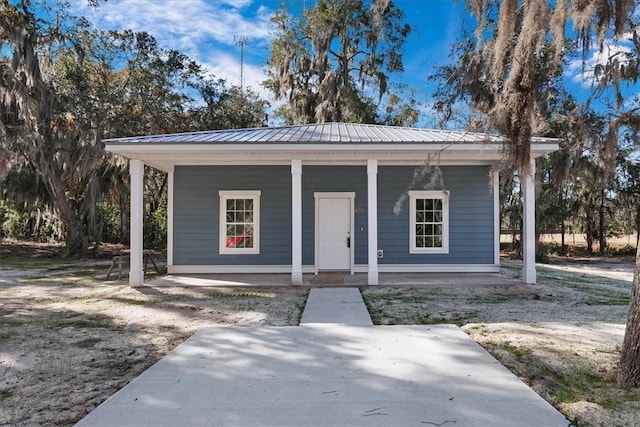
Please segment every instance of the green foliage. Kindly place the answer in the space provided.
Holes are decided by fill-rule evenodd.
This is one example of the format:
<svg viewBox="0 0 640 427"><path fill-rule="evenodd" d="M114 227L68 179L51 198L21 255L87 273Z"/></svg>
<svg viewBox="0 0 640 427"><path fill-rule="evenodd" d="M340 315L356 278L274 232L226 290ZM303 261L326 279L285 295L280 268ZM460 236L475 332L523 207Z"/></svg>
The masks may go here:
<svg viewBox="0 0 640 427"><path fill-rule="evenodd" d="M102 231L101 240L104 242L113 243L117 243L121 241L120 208L118 204L105 200L101 200L96 203L97 215L102 225Z"/></svg>
<svg viewBox="0 0 640 427"><path fill-rule="evenodd" d="M290 124L336 121L373 123L380 121L377 104L389 90L389 74L403 71L402 56L404 43L412 28L404 22L404 14L392 1L374 0L321 0L298 16L291 15L284 3L271 19L276 27L276 36L271 46L271 55L268 61L267 71L269 78L263 83L274 95L276 99L284 99L288 102L276 112ZM398 121L405 123L414 123L406 109L412 109L417 116L417 109L408 102L400 112ZM367 93L378 93L378 102L371 98Z"/></svg>
<svg viewBox="0 0 640 427"><path fill-rule="evenodd" d="M152 35L142 32L93 30L85 18L73 16L67 1L46 0L41 2L12 2L0 8L0 130L0 147L13 154L16 161L8 166L12 168L2 186L8 189L0 196L21 202L30 216L30 236L58 238L63 233L69 254L86 252L91 243L99 243L104 238L110 241L122 240L127 226L115 227L121 220L114 206L128 206L128 177L126 162L106 154L100 141L106 137L199 130L206 128L246 127L263 125L267 103L251 91L243 92L205 73L201 66L181 52L160 48ZM157 208L162 193L155 185L167 181L162 173L146 187L150 208L151 242L160 243L163 239L159 234L164 229ZM12 213L10 231L22 235L17 226L18 219Z"/></svg>
<svg viewBox="0 0 640 427"><path fill-rule="evenodd" d="M160 204L155 210L150 212L148 211L144 218L144 242L146 247L157 248L166 246L167 226L167 212L166 199L163 199Z"/></svg>
<svg viewBox="0 0 640 427"><path fill-rule="evenodd" d="M266 110L269 106L268 102L262 99L251 89L241 90L238 86L227 87L224 80L212 78L203 78L193 86L199 91L206 106L193 109L191 113L194 129L234 129L266 126Z"/></svg>
<svg viewBox="0 0 640 427"><path fill-rule="evenodd" d="M618 248L609 248L609 254L613 255L614 256L635 256L636 252L636 247L629 245L625 245L624 247Z"/></svg>
<svg viewBox="0 0 640 427"><path fill-rule="evenodd" d="M453 122L458 127L466 127L470 125L474 117L468 118L468 108L476 115L484 117L494 104L494 96L487 86L483 84L486 65L481 56L475 54L476 50L476 44L471 35L463 31L459 40L451 46L449 56L454 61L436 66L433 74L428 76L429 81L436 83L436 89L433 95L434 100L433 109L439 119L438 126L443 128Z"/></svg>
<svg viewBox="0 0 640 427"><path fill-rule="evenodd" d="M6 202L0 199L0 236L18 239L28 239L32 237L29 225L30 216L28 212L23 209L18 209L15 205L11 206Z"/></svg>
<svg viewBox="0 0 640 427"><path fill-rule="evenodd" d="M418 109L420 104L416 98L417 91L410 88L408 97L403 97L396 93L391 93L388 98L388 102L384 108L384 117L383 124L393 126L397 126L410 127L415 125L418 121L419 117L419 113Z"/></svg>

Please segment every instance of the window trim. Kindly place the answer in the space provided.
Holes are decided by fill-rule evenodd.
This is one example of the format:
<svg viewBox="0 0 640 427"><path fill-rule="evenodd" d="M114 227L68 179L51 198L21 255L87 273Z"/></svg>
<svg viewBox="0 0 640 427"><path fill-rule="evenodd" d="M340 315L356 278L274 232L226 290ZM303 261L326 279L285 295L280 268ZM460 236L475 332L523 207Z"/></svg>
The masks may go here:
<svg viewBox="0 0 640 427"><path fill-rule="evenodd" d="M409 222L410 230L409 250L410 254L449 254L449 191L409 191L410 205L409 214L410 218ZM420 248L416 247L416 199L441 199L443 207L443 218L442 247L438 248Z"/></svg>
<svg viewBox="0 0 640 427"><path fill-rule="evenodd" d="M223 255L260 254L260 201L261 191L257 190L245 190L241 191L225 190L219 190L219 254ZM254 236L253 234L254 243L253 248L230 248L226 247L227 234L226 209L227 199L253 199L253 216Z"/></svg>

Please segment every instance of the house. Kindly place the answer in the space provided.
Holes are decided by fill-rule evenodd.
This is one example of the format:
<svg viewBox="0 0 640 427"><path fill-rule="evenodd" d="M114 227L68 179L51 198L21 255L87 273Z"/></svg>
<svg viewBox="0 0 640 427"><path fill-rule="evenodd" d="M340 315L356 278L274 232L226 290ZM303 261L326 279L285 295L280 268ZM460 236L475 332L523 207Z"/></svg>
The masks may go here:
<svg viewBox="0 0 640 427"><path fill-rule="evenodd" d="M323 270L367 273L370 286L378 284L379 272L497 272L499 268L499 206L497 173L492 167L503 158L504 138L476 133L344 123L325 123L294 126L196 132L108 139L104 141L107 150L130 159L131 189L131 262L130 285L135 286L143 284L142 253L143 177L145 164L168 173L168 273L290 273L292 285L301 285L303 273L316 273ZM524 176L524 281L535 284L534 223L534 182L531 174ZM531 148L532 166L537 158L558 149L557 140L535 138Z"/></svg>

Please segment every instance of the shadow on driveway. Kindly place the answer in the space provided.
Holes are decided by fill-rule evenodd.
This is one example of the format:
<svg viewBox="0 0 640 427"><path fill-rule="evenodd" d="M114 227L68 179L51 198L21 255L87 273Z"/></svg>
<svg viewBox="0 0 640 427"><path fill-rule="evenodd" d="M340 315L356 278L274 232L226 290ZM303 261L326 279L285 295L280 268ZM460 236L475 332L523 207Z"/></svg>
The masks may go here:
<svg viewBox="0 0 640 427"><path fill-rule="evenodd" d="M294 327L205 328L190 338L83 419L77 426L195 426L199 425L232 426L251 425L274 426L422 426L426 425L455 426L566 426L570 423L557 411L499 363L458 328L450 325L361 327L355 326L315 325Z"/></svg>

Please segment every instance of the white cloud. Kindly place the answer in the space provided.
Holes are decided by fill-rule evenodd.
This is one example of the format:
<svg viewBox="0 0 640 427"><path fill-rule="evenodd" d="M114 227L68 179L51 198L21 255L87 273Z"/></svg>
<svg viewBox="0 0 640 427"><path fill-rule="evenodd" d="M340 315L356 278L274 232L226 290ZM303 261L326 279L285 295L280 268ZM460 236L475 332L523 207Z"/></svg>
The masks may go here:
<svg viewBox="0 0 640 427"><path fill-rule="evenodd" d="M215 56L201 61L201 62L206 69L217 77L226 80L228 84L240 86L240 65L239 54L233 54L229 52L218 52ZM267 95L261 85L266 77L262 66L244 63L244 86L249 87L264 97Z"/></svg>
<svg viewBox="0 0 640 427"><path fill-rule="evenodd" d="M114 0L102 3L98 10L89 9L86 5L78 6L78 13L87 17L99 29L130 29L136 31L145 31L153 35L162 48L175 49L196 60L218 77L225 79L229 84L240 85L240 51L235 42L234 35L248 36L248 44L245 50L244 61L245 86L249 86L267 97L259 84L266 78L264 70L269 43L274 29L269 19L273 11L263 5L251 8L254 0Z"/></svg>
<svg viewBox="0 0 640 427"><path fill-rule="evenodd" d="M251 4L253 0L220 0L221 3L227 4L237 8L239 8L247 6Z"/></svg>
<svg viewBox="0 0 640 427"><path fill-rule="evenodd" d="M631 52L628 40L622 39L620 40L609 40L604 43L602 50L595 48L591 49L588 55L584 60L578 59L571 61L565 71L565 76L571 79L574 83L579 84L584 88L588 88L598 83L595 73L596 67L607 64L610 58L617 56L618 61L622 64L626 64L628 61L624 54Z"/></svg>
<svg viewBox="0 0 640 427"><path fill-rule="evenodd" d="M268 40L272 29L269 19L271 11L262 7L252 16L240 11L241 7L245 7L252 2L248 0L225 1L185 0L180 1L170 0L118 0L102 3L99 10L90 13L91 21L102 27L128 28L138 31L150 31L158 40L170 42L177 35L188 35L193 41L193 45L210 40L225 44L234 45L234 34L250 34L251 39L260 40Z"/></svg>

